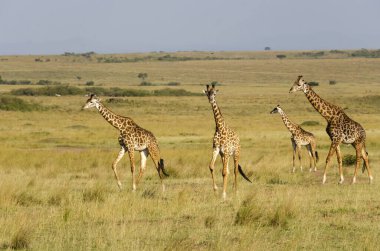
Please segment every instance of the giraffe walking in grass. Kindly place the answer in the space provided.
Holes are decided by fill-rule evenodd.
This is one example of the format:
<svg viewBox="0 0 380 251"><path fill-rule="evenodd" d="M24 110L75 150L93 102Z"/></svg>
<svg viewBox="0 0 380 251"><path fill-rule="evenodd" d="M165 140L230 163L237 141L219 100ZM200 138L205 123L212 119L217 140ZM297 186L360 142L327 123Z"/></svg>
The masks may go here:
<svg viewBox="0 0 380 251"><path fill-rule="evenodd" d="M293 151L293 167L292 172L295 173L295 163L296 155L298 155L300 166L302 172L301 150L301 146L306 146L309 155L310 161L310 166L309 171L312 171L314 165L314 171L318 170L316 164L319 160L318 153L316 150L316 142L315 138L313 134L304 130L298 125L292 122L285 113L279 105L270 112L271 114L278 113L280 114L285 125L291 133L291 140Z"/></svg>
<svg viewBox="0 0 380 251"><path fill-rule="evenodd" d="M362 171L367 170L370 184L374 178L371 174L368 155L365 144L366 135L365 131L361 125L347 116L344 112L342 108L327 102L318 96L301 76L298 77L289 91L291 93L298 91L302 91L315 109L326 119L327 123L326 131L332 141L328 155L327 155L324 173L322 183L326 183L326 174L331 157L332 157L336 151L339 168L339 173L340 177L339 184L342 184L344 181L342 163L342 158L340 148L340 143L350 144L356 149L356 164L352 184L356 183L356 178L361 159L364 160Z"/></svg>
<svg viewBox="0 0 380 251"><path fill-rule="evenodd" d="M157 141L155 137L151 132L140 127L130 118L121 116L114 113L102 104L97 96L93 94L89 98L83 108L85 109L95 107L105 119L108 122L113 126L120 131L120 135L118 139L121 148L117 157L112 164L112 168L119 188L121 189L122 187L117 171L117 164L122 158L126 152L128 153L131 165L132 179L132 189L136 191L136 187L143 175L145 169L148 156L150 155L153 161L161 181L163 191L165 188L163 182L163 175L168 176L164 168L164 161L160 157L160 153ZM137 179L135 177L135 169L134 152L136 151L140 152L141 162L139 173Z"/></svg>
<svg viewBox="0 0 380 251"><path fill-rule="evenodd" d="M240 153L240 143L238 135L230 128L229 128L224 119L217 104L215 99L217 91L214 84L210 89L210 85L206 85L206 89L204 91L211 105L214 115L216 126L215 132L213 140L213 152L211 161L209 167L211 174L213 182L213 187L216 192L217 186L215 181L214 172L214 165L218 154L221 156L223 167L222 173L223 177L223 198L226 199L227 177L229 173L228 163L230 156L233 156L234 162L234 188L237 192L237 173L239 172L247 181L251 182L249 178L245 175L239 163Z"/></svg>

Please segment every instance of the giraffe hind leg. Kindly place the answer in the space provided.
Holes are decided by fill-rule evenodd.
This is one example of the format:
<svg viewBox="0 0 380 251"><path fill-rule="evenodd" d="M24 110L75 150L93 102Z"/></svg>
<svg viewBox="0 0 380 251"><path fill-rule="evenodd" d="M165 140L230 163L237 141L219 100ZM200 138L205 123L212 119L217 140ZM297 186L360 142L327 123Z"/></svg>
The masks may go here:
<svg viewBox="0 0 380 251"><path fill-rule="evenodd" d="M146 168L146 164L147 158L149 154L148 150L146 149L144 149L144 150L140 152L141 159L139 160L141 161L139 173L136 183L138 185L141 179Z"/></svg>
<svg viewBox="0 0 380 251"><path fill-rule="evenodd" d="M159 156L159 152L157 144L149 144L148 146L148 150L151 157L153 161L159 176L161 183L162 187L162 191L165 191L165 186L163 182L163 178L161 174L161 165L160 167L161 160ZM163 159L162 162L163 164Z"/></svg>
<svg viewBox="0 0 380 251"><path fill-rule="evenodd" d="M126 151L124 146L122 146L117 157L114 161L112 165L112 168L114 172L115 178L116 178L119 189L123 188L122 187L117 171L117 163L121 160L125 153L125 151Z"/></svg>
<svg viewBox="0 0 380 251"><path fill-rule="evenodd" d="M363 165L365 164L368 174L369 179L369 183L371 184L373 180L373 176L371 174L369 163L368 153L366 152L365 145L364 146L362 149L362 156L364 160L364 164Z"/></svg>

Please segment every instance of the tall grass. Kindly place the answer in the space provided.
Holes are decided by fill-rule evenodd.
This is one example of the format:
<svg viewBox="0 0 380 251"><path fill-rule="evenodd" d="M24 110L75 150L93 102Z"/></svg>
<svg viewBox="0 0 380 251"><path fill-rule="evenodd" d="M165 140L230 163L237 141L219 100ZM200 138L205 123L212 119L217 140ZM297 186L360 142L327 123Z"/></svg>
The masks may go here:
<svg viewBox="0 0 380 251"><path fill-rule="evenodd" d="M51 62L35 63L33 57L7 57L1 75L8 79L29 79L34 82L45 79L67 83L82 90L84 81L92 80L106 90L113 88L139 90L137 72L148 72L151 82L164 82L170 79L181 83L181 88L192 93L201 93L204 84L216 81L223 83L218 89L217 100L226 121L240 136L242 146L240 163L244 170L254 180L252 185L238 176L238 193L233 190L233 171L228 177L227 200L223 201L220 189L214 193L208 165L212 155L212 141L215 125L210 105L205 96L165 96L155 95L103 99L115 113L130 117L137 123L155 134L170 177L164 180L166 191L162 192L159 178L152 161L148 160L145 173L135 192L131 192L131 173L128 155L121 160L118 169L124 189L119 190L111 166L119 151L118 132L103 119L96 110L80 110L87 98L81 95L65 96L35 96L21 97L28 104L39 104L50 109L32 111L27 113L16 110L1 111L0 122L1 139L0 152L0 247L6 249L53 250L191 250L338 250L376 250L380 229L377 223L379 188L376 167L380 159L380 136L377 97L369 98L380 91L378 71L380 63L377 59L294 59L296 52L280 62L275 57L278 52L270 52L274 60L224 60L145 62L106 64L91 62L86 57L70 56L51 56ZM367 134L366 144L375 181L369 186L366 174L359 173L356 185L349 185L353 172L353 167L344 167L346 182L338 187L337 163L335 157L328 170L327 183L322 186L323 160L318 166L317 172L299 171L291 174L292 150L289 133L279 118L268 115L272 107L280 103L296 121L306 121L305 127L317 137L317 149L322 161L326 156L331 142L325 131L326 122L311 106L302 93L289 95L288 91L294 79L300 72L308 79L317 80L320 84L317 91L320 96L346 109L348 115L363 125ZM222 187L222 163L218 156L215 170L217 186ZM237 52L236 57L264 57L261 53ZM351 146L341 146L343 155L356 154ZM303 149L303 166L308 167L307 152ZM15 90L17 86L3 86L3 93ZM150 94L162 87L143 87ZM136 152L135 157L137 172L139 168L139 157ZM337 85L328 85L329 79L336 79ZM223 57L232 54L219 52L217 57ZM77 80L74 76L82 76L82 81ZM195 51L193 57L200 57ZM232 172L232 160L229 165Z"/></svg>

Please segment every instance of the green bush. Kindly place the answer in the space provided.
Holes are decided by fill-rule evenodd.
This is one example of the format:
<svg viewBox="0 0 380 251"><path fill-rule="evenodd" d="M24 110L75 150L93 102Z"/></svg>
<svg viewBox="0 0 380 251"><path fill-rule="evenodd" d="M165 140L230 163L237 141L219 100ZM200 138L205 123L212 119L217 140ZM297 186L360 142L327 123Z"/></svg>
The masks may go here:
<svg viewBox="0 0 380 251"><path fill-rule="evenodd" d="M86 81L86 86L94 86L94 81L88 81L87 83Z"/></svg>
<svg viewBox="0 0 380 251"><path fill-rule="evenodd" d="M310 82L306 83L310 86L319 86L319 82L312 81Z"/></svg>
<svg viewBox="0 0 380 251"><path fill-rule="evenodd" d="M43 107L38 104L30 103L27 102L21 99L16 97L6 96L1 96L0 99L0 110L13 111L28 111L43 110Z"/></svg>
<svg viewBox="0 0 380 251"><path fill-rule="evenodd" d="M356 164L356 157L355 155L347 154L348 155L344 155L342 161L343 166L350 166Z"/></svg>
<svg viewBox="0 0 380 251"><path fill-rule="evenodd" d="M317 121L305 121L303 122L302 122L301 126L315 126L319 125L319 122Z"/></svg>
<svg viewBox="0 0 380 251"><path fill-rule="evenodd" d="M13 95L36 96L54 96L58 94L63 96L64 95L81 95L86 94L84 90L77 87L76 87L64 85L60 86L49 86L38 88L24 88L12 90L10 93Z"/></svg>

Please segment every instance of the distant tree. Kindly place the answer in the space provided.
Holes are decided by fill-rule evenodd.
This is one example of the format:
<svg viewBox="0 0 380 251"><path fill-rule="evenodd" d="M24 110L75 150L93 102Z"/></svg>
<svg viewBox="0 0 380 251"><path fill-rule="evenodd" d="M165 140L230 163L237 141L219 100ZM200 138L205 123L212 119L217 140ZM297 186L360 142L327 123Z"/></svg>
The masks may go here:
<svg viewBox="0 0 380 251"><path fill-rule="evenodd" d="M271 50L271 48L267 46L267 48L266 46L264 50L267 51Z"/></svg>
<svg viewBox="0 0 380 251"><path fill-rule="evenodd" d="M143 83L144 81L145 83L145 79L149 76L148 75L147 73L139 73L137 77L141 79Z"/></svg>
<svg viewBox="0 0 380 251"><path fill-rule="evenodd" d="M286 55L280 54L275 56L279 59L283 59L286 58Z"/></svg>

